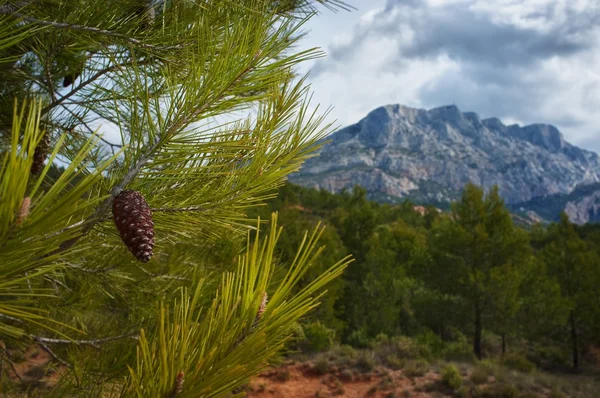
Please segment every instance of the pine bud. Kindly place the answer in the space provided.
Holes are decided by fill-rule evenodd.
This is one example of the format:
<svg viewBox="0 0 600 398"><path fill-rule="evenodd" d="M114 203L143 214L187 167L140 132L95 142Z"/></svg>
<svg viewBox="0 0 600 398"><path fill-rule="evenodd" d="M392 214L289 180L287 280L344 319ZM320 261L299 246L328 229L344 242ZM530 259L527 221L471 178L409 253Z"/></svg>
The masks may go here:
<svg viewBox="0 0 600 398"><path fill-rule="evenodd" d="M182 394L181 393L183 389L184 378L184 374L183 370L181 371L180 371L175 380L174 383L173 387L171 391L167 396L169 398L173 398L180 394Z"/></svg>
<svg viewBox="0 0 600 398"><path fill-rule="evenodd" d="M30 172L33 176L40 174L44 167L44 163L47 157L50 146L50 141L49 137L46 132L43 137L36 147L33 156L33 162L31 167Z"/></svg>
<svg viewBox="0 0 600 398"><path fill-rule="evenodd" d="M29 214L30 209L31 201L30 197L25 197L22 202L19 212L17 215L16 224L19 225L26 219Z"/></svg>
<svg viewBox="0 0 600 398"><path fill-rule="evenodd" d="M70 73L64 76L63 81L63 87L67 87L73 84L81 74L82 73L81 69L80 71L76 71L72 73Z"/></svg>
<svg viewBox="0 0 600 398"><path fill-rule="evenodd" d="M136 10L138 16L142 17L141 25L140 25L142 29L146 29L151 27L155 24L156 13L153 4L152 0L139 0L139 5Z"/></svg>
<svg viewBox="0 0 600 398"><path fill-rule="evenodd" d="M114 199L112 209L114 221L117 228L123 241L136 258L140 261L145 262L149 261L153 254L154 238L154 225L150 208L144 198L139 192L131 190L124 190L117 195Z"/></svg>
<svg viewBox="0 0 600 398"><path fill-rule="evenodd" d="M268 296L266 292L263 293L263 298L260 305L259 309L256 316L255 322L257 322L261 319L265 312L268 300Z"/></svg>

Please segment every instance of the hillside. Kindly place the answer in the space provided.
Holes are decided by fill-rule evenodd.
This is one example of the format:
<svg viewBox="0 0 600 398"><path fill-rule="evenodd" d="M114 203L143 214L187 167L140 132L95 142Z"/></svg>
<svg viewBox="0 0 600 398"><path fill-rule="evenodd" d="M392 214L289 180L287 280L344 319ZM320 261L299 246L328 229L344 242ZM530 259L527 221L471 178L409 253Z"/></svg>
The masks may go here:
<svg viewBox="0 0 600 398"><path fill-rule="evenodd" d="M497 185L500 193L508 205L523 212L534 211L547 220L554 220L565 207L575 221L579 223L594 221L596 216L595 199L586 197L590 195L589 189L584 189L586 196L578 196L579 188L592 185L595 193L600 177L600 159L598 155L569 144L554 126L543 124L534 124L522 127L518 125L506 125L496 118L482 119L475 113L463 113L455 106L446 106L429 110L411 108L400 105L389 105L375 109L359 122L333 133L320 152L320 156L308 160L300 171L290 176L290 181L300 185L336 192L359 185L366 189L370 198L383 202L396 202L406 199L423 204L432 204L442 208L456 198L467 182L488 188ZM551 209L544 207L540 203L552 203Z"/></svg>

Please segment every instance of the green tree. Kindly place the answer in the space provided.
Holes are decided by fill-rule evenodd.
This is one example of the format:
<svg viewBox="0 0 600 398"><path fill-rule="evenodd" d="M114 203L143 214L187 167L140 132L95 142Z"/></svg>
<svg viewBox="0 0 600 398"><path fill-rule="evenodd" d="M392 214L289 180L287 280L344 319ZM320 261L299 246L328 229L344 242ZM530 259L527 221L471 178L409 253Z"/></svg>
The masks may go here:
<svg viewBox="0 0 600 398"><path fill-rule="evenodd" d="M312 15L313 3L305 0L134 1L88 0L0 1L0 337L7 346L39 344L64 370L61 381L48 396L97 396L109 386L116 397L228 396L269 363L290 336L290 326L315 306L325 285L339 276L347 261L329 263L309 281L305 278L323 250L316 244L323 231L319 226L301 240L282 277L276 278L276 244L281 234L274 214L268 234L244 238L248 231L261 226L246 216L246 210L265 201L316 147L314 143L329 131L318 112L309 112L306 82L295 75L296 64L321 55L316 49L294 52L302 24ZM114 220L130 220L118 232L109 211L114 204ZM65 167L57 173L53 164L57 162Z"/></svg>
<svg viewBox="0 0 600 398"><path fill-rule="evenodd" d="M568 321L568 328L570 337L573 367L578 370L581 366L581 356L582 344L585 338L584 328L593 328L595 318L598 311L596 303L598 298L598 284L600 272L600 262L596 253L589 248L587 243L579 236L574 226L569 220L567 215L563 212L558 223L552 226L548 231L549 239L547 244L542 250L542 257L548 266L548 275L559 283L562 299L569 310Z"/></svg>
<svg viewBox="0 0 600 398"><path fill-rule="evenodd" d="M481 189L469 183L464 190L460 201L453 204L450 218L440 218L433 226L430 242L432 257L426 278L432 286L445 293L459 296L469 303L472 313L471 319L473 334L473 351L479 359L482 355L481 339L485 321L491 321L495 312L509 311L512 313L519 279L507 275L517 274L529 254L529 246L526 234L514 227L511 217L498 193L497 188L485 195Z"/></svg>

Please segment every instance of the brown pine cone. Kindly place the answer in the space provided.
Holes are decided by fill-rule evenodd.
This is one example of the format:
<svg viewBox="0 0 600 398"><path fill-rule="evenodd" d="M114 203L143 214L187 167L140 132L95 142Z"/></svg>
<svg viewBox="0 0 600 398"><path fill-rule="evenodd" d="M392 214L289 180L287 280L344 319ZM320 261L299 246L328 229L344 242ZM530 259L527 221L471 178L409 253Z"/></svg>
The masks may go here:
<svg viewBox="0 0 600 398"><path fill-rule="evenodd" d="M47 132L36 147L34 153L33 158L33 162L30 171L33 176L40 174L44 167L44 163L48 155L50 147L50 140Z"/></svg>
<svg viewBox="0 0 600 398"><path fill-rule="evenodd" d="M149 261L153 254L154 238L154 224L152 220L152 213L145 199L139 192L131 190L124 190L117 195L114 199L112 209L114 221L117 228L123 241L129 249L139 261L145 262Z"/></svg>

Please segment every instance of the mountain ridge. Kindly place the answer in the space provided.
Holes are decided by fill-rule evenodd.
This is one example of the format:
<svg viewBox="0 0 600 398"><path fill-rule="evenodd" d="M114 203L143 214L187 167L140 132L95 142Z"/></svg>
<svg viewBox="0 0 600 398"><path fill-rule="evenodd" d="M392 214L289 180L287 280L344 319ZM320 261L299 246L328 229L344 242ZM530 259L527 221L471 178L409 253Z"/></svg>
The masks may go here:
<svg viewBox="0 0 600 398"><path fill-rule="evenodd" d="M443 204L455 199L468 181L488 189L497 184L501 193L508 205L515 206L555 195L568 195L580 186L600 183L600 155L568 143L558 129L550 124L538 123L521 126L517 124L506 125L496 117L482 119L475 112L461 112L456 105L448 105L426 110L394 104L377 107L358 122L337 131L324 140L328 142L321 148L319 157L309 159L299 172L290 175L290 181L304 186L336 192L358 185L365 187L373 199L394 202L408 198L423 204ZM579 213L579 219L586 219L584 210L571 206L571 213Z"/></svg>

